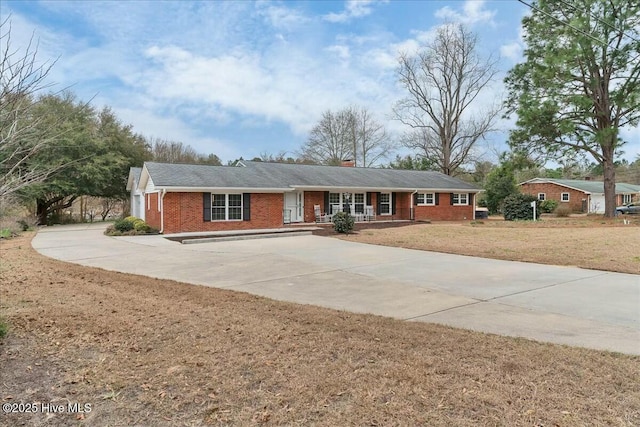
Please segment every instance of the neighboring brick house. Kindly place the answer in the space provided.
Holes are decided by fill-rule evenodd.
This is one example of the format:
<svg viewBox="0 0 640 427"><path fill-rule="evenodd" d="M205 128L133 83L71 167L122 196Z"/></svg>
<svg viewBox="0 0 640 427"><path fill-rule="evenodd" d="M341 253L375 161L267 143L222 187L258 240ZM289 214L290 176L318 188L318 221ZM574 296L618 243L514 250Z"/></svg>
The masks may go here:
<svg viewBox="0 0 640 427"><path fill-rule="evenodd" d="M371 220L453 220L474 219L476 196L480 189L456 178L432 171L421 171L310 165L241 161L235 166L220 166L169 164L150 162L144 163L138 178L136 169L132 168L127 189L142 196L144 217L149 224L165 233L276 228L291 223L312 223L316 221L316 205L324 213L332 214L337 210L355 213L357 218Z"/></svg>
<svg viewBox="0 0 640 427"><path fill-rule="evenodd" d="M554 200L561 204L565 204L569 206L573 212L594 213L604 213L605 206L604 193L604 185L602 181L582 180L552 179L548 178L535 178L519 184L522 193L534 195L540 200ZM616 183L616 205L620 205L640 200L640 185L636 185L624 183Z"/></svg>

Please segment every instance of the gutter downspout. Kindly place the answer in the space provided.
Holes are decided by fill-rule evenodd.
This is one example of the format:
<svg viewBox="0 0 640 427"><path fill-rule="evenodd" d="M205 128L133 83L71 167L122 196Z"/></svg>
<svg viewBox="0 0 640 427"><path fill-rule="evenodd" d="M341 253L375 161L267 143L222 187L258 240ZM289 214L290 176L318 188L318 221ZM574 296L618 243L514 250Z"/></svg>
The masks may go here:
<svg viewBox="0 0 640 427"><path fill-rule="evenodd" d="M409 218L414 221L416 220L416 218L415 211L413 210L416 205L414 198L416 194L418 191L418 189L416 189L412 194L411 192L410 205L410 214L412 211L413 215L412 214L413 218Z"/></svg>
<svg viewBox="0 0 640 427"><path fill-rule="evenodd" d="M164 189L163 189L161 194L160 197L160 208L161 224L161 228L159 232L161 234L163 234L164 230L164 205L163 201L165 196L167 192L166 188Z"/></svg>
<svg viewBox="0 0 640 427"><path fill-rule="evenodd" d="M473 210L472 215L472 220L475 221L476 219L476 201L478 193L473 193L473 202L472 206Z"/></svg>

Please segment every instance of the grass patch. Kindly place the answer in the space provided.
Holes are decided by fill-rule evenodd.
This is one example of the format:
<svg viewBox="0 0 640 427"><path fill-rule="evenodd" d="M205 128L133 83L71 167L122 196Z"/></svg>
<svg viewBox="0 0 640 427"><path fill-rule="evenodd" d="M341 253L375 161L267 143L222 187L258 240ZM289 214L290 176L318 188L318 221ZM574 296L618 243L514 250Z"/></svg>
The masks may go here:
<svg viewBox="0 0 640 427"><path fill-rule="evenodd" d="M350 241L423 250L499 259L557 265L568 265L591 269L640 274L637 256L640 251L640 239L636 238L640 231L640 216L625 220L630 221L627 225L620 219L604 219L600 216L589 217L547 218L541 221L506 221L491 219L478 226L478 222L438 222L431 224L412 224L387 228L377 225L370 229L364 229L349 238Z"/></svg>
<svg viewBox="0 0 640 427"><path fill-rule="evenodd" d="M247 294L95 269L48 259L33 251L24 236L1 243L0 256L7 267L0 296L13 332L3 342L0 361L3 371L0 394L7 402L49 401L93 403L92 412L84 415L86 425L315 425L432 425L437 426L640 425L640 358L473 332L431 324L410 322L276 301ZM3 414L6 425L77 425L75 414Z"/></svg>
<svg viewBox="0 0 640 427"><path fill-rule="evenodd" d="M7 334L9 329L9 325L8 324L4 318L0 317L0 339L3 339Z"/></svg>

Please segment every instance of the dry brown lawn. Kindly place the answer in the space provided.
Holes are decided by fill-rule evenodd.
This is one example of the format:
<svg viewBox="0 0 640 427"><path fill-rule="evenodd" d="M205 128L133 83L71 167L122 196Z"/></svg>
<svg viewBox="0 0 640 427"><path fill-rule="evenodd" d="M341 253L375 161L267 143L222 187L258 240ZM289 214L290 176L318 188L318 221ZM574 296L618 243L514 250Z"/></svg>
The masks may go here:
<svg viewBox="0 0 640 427"><path fill-rule="evenodd" d="M624 225L622 218L607 220L596 216L592 217L546 218L537 222L513 222L494 219L472 222L435 222L430 224L420 223L412 225L380 228L368 228L364 225L354 234L338 237L359 242L490 258L559 265L628 273L640 274L640 218L633 216L624 217L632 223Z"/></svg>
<svg viewBox="0 0 640 427"><path fill-rule="evenodd" d="M0 398L3 403L91 403L92 411L84 414L0 414L0 425L99 426L300 425L433 426L640 426L640 358L483 334L423 323L411 323L380 317L286 303L241 293L89 268L45 258L31 249L28 236L0 242L1 312L10 325L10 332L0 343ZM500 227L463 227L470 234L476 229L506 231Z"/></svg>

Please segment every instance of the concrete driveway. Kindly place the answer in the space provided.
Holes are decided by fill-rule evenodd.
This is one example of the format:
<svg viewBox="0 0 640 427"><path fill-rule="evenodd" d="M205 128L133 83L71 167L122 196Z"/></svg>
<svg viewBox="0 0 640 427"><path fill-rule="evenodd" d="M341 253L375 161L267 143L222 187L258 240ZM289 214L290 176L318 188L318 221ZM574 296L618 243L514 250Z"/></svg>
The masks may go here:
<svg viewBox="0 0 640 427"><path fill-rule="evenodd" d="M104 224L44 227L32 241L34 249L46 256L87 266L246 292L275 299L357 312L375 314L408 320L438 323L485 332L597 349L602 349L640 355L640 276L576 268L494 260L355 243L325 237L303 236L217 242L185 245L157 236L111 237L103 236Z"/></svg>

